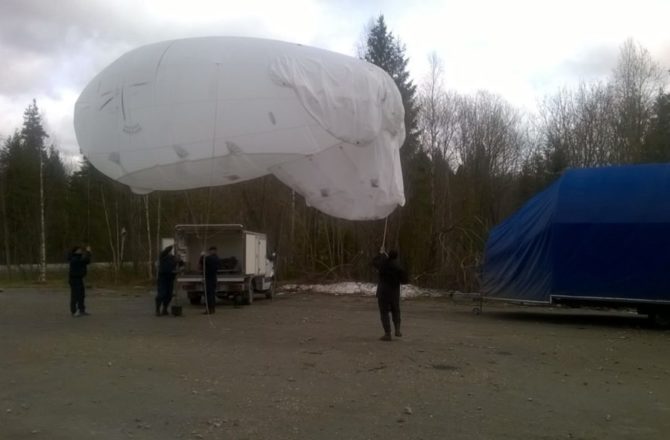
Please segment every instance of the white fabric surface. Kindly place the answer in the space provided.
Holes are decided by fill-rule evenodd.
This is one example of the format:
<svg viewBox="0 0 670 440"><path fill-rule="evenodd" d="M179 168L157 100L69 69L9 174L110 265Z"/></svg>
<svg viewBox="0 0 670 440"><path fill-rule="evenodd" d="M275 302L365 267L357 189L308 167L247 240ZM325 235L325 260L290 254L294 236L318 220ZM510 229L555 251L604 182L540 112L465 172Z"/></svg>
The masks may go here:
<svg viewBox="0 0 670 440"><path fill-rule="evenodd" d="M83 91L75 106L75 131L82 152L99 171L141 193L157 190L178 190L235 183L273 173L283 182L305 197L310 205L332 216L357 220L384 218L405 201L398 150L405 138L404 111L400 95L392 79L382 70L367 62L332 52L278 41L232 37L207 37L169 41L141 47L125 54L97 75Z"/></svg>

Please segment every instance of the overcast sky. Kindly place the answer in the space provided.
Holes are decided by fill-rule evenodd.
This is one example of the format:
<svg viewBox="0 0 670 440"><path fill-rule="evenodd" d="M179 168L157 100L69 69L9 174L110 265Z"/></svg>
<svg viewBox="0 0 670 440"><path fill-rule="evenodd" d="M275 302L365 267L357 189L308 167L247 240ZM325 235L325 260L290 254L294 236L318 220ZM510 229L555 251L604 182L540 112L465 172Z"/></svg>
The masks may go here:
<svg viewBox="0 0 670 440"><path fill-rule="evenodd" d="M46 129L67 158L79 153L73 127L73 107L78 95L92 77L125 52L138 46L163 40L199 36L228 35L270 38L314 46L354 56L366 25L381 13L385 16L389 29L406 44L412 77L416 83L422 83L428 67L427 56L434 51L444 62L446 86L466 93L485 88L502 96L516 106L532 110L539 99L563 86L607 76L615 63L620 45L630 36L647 49L665 69L670 68L669 0L283 0L0 0L0 134L2 139L21 126L23 112L34 97L44 116Z"/></svg>

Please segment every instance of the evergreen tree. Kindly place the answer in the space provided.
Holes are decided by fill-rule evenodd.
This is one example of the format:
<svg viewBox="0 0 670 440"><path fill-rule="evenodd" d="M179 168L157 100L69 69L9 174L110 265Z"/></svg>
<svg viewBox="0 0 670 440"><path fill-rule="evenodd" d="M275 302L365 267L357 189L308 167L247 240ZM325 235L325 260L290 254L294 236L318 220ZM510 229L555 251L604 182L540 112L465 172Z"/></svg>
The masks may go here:
<svg viewBox="0 0 670 440"><path fill-rule="evenodd" d="M68 182L68 174L62 161L58 150L54 145L50 145L46 153L43 171L46 226L46 234L47 238L46 247L47 260L51 262L62 261L63 255L63 251L72 245L68 240L67 228L68 228L67 192Z"/></svg>
<svg viewBox="0 0 670 440"><path fill-rule="evenodd" d="M36 154L38 161L39 201L39 229L40 234L39 245L39 260L40 266L39 281L43 282L46 281L46 235L45 210L44 183L44 165L46 153L45 140L48 136L43 128L40 115L34 99L32 105L28 107L24 114L24 124L22 132L22 138L26 149L31 156Z"/></svg>
<svg viewBox="0 0 670 440"><path fill-rule="evenodd" d="M367 33L367 45L364 56L365 60L378 66L387 72L393 79L400 92L405 111L405 119L406 139L400 153L410 157L416 150L418 146L417 120L416 88L411 79L407 67L409 59L405 56L406 46L388 30L383 15L380 15L373 26Z"/></svg>
<svg viewBox="0 0 670 440"><path fill-rule="evenodd" d="M36 158L38 154L46 154L46 149L45 140L49 137L43 127L41 118L35 99L33 102L24 112L24 121L21 133L21 138L23 142L23 146L30 154L34 154Z"/></svg>
<svg viewBox="0 0 670 440"><path fill-rule="evenodd" d="M46 157L45 140L48 136L42 125L42 120L35 100L24 112L24 120L22 129L7 141L1 157L5 188L5 198L6 220L10 234L9 252L13 255L12 262L20 264L33 264L39 262L44 263L42 250L41 198L40 193L41 163Z"/></svg>
<svg viewBox="0 0 670 440"><path fill-rule="evenodd" d="M431 268L428 260L429 250L425 242L430 239L430 220L433 214L432 210L431 175L430 159L419 148L419 138L417 128L417 116L416 87L410 78L404 44L388 30L383 15L380 15L368 32L364 57L368 61L385 70L393 79L400 92L405 112L405 121L406 138L400 152L407 203L404 209L396 211L391 218L391 228L396 230L397 234L388 234L392 239L386 242L391 246L401 245L403 254L410 271L421 273ZM421 241L416 237L424 237Z"/></svg>
<svg viewBox="0 0 670 440"><path fill-rule="evenodd" d="M40 263L40 280L45 278L47 261L62 261L62 252L67 231L65 201L66 194L67 174L56 148L52 144L48 149L45 143L48 136L44 128L37 104L34 100L24 112L24 120L22 128L6 140L0 153L0 176L2 180L2 211L3 221L2 260L8 264L29 264Z"/></svg>
<svg viewBox="0 0 670 440"><path fill-rule="evenodd" d="M651 122L651 127L644 148L642 158L642 162L670 162L670 93L665 94L661 93L657 98L654 105L654 113Z"/></svg>
<svg viewBox="0 0 670 440"><path fill-rule="evenodd" d="M18 199L14 194L22 189L15 184L18 182L16 178L17 171L15 161L21 157L21 141L20 134L17 132L6 139L0 151L0 183L1 193L0 208L2 216L2 252L3 256L2 260L7 266L8 270L11 276L11 268L12 264L16 263L17 235L15 227L17 223L17 213L15 209L12 209L13 203Z"/></svg>

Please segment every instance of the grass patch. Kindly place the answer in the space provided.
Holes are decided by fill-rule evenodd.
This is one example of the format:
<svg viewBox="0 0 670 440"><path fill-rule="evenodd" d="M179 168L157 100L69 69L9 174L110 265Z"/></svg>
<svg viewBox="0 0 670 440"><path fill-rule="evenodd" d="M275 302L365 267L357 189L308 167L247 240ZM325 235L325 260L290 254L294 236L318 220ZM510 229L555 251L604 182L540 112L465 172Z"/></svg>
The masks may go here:
<svg viewBox="0 0 670 440"><path fill-rule="evenodd" d="M89 267L88 273L85 279L85 285L97 288L107 288L111 289L124 288L144 288L149 289L155 287L155 280L149 278L144 270L143 274L131 267L125 267L115 273L113 269L106 267ZM47 278L45 282L38 281L39 277L39 269L21 268L10 271L12 272L4 271L0 272L0 286L7 288L68 288L68 273L67 269L47 270Z"/></svg>

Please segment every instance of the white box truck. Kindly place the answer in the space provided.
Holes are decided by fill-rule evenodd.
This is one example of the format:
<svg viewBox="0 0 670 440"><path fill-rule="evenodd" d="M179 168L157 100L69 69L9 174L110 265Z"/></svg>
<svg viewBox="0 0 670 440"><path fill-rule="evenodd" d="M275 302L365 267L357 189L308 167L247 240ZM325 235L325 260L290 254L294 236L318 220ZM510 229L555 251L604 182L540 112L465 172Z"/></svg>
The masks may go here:
<svg viewBox="0 0 670 440"><path fill-rule="evenodd" d="M184 265L176 279L177 294L185 294L193 305L202 303L204 294L204 278L202 270L201 256L205 254L210 247L215 246L222 263L217 275L217 297L233 299L236 304L252 305L255 293L264 294L269 300L274 296L275 282L274 264L276 255L268 253L266 234L249 231L239 224L187 224L175 226L174 251L183 261Z"/></svg>

